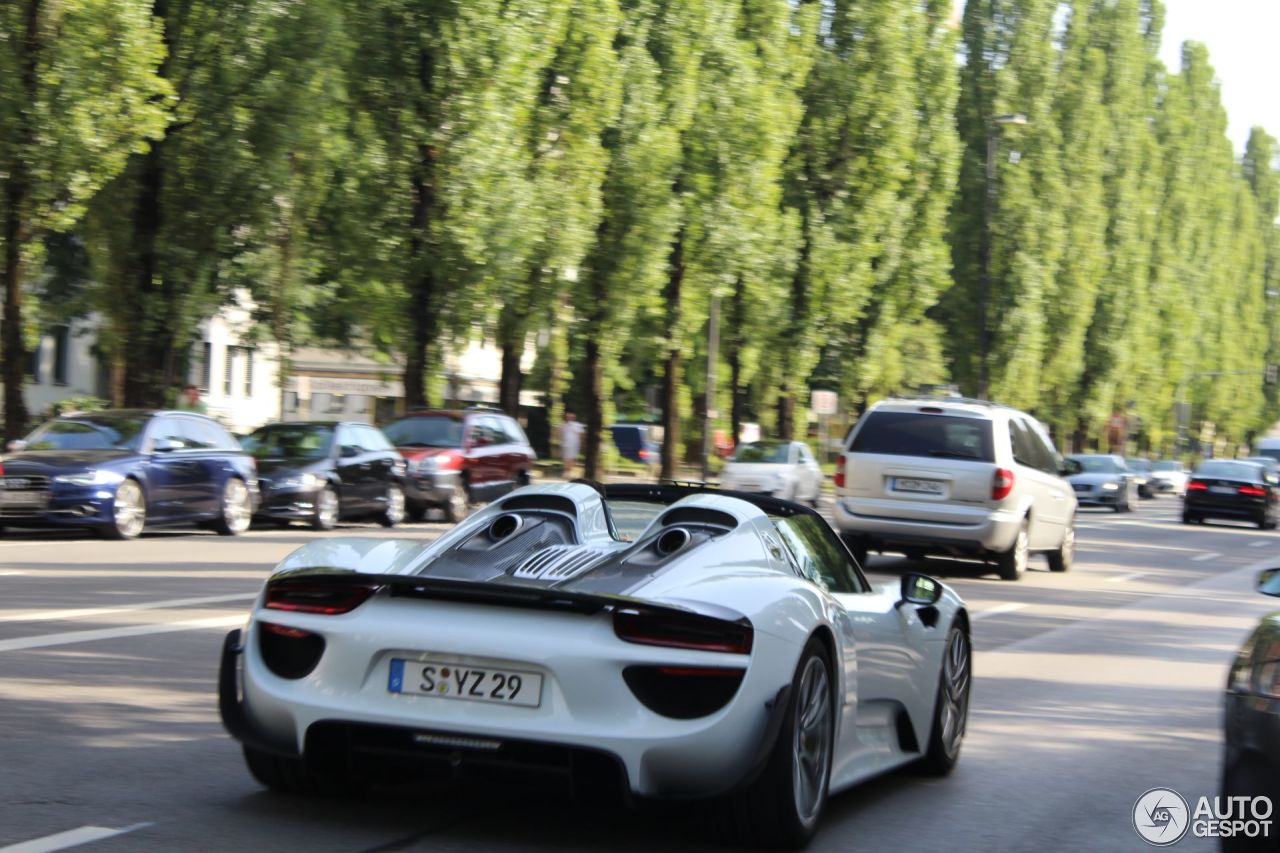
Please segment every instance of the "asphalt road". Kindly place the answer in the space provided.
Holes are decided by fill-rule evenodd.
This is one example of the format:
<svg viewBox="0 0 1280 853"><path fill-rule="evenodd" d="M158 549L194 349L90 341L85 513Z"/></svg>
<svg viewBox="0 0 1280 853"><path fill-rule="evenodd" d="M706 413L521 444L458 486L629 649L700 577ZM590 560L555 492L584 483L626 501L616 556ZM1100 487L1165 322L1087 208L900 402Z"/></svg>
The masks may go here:
<svg viewBox="0 0 1280 853"><path fill-rule="evenodd" d="M246 774L238 748L218 722L214 693L217 658L224 632L243 623L245 610L272 564L315 533L301 529L257 531L233 540L199 532L154 533L132 543L109 543L88 537L11 534L0 540L0 853L31 853L81 844L84 851L232 850L383 851L418 850L714 850L695 809L586 809L542 792L434 789L399 791L360 801L297 799L265 792ZM1082 511L1077 564L1068 574L1050 574L1041 557L1021 583L1001 582L970 562L872 557L873 580L892 580L907 567L923 569L956 586L973 613L976 680L969 734L958 769L943 781L895 773L833 799L812 850L1133 851L1147 849L1130 824L1134 800L1153 786L1173 787L1190 800L1215 793L1220 753L1220 694L1233 651L1270 602L1252 591L1257 569L1280 564L1280 534L1235 526L1188 527L1177 523L1175 499L1144 502L1130 515ZM404 526L395 535L427 539L440 535L442 524ZM388 535L377 527L345 527L337 535ZM1213 845L1187 836L1176 850L1209 850Z"/></svg>

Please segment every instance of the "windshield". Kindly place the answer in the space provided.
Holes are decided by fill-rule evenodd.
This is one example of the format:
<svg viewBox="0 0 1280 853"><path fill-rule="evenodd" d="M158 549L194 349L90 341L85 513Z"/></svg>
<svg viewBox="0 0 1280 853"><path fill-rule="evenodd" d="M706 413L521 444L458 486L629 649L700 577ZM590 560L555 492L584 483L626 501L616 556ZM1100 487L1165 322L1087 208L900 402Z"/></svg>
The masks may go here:
<svg viewBox="0 0 1280 853"><path fill-rule="evenodd" d="M385 427L383 431L386 436L396 447L460 447L462 443L463 423L461 419L445 416L412 416L394 422Z"/></svg>
<svg viewBox="0 0 1280 853"><path fill-rule="evenodd" d="M1148 471L1152 470L1151 463L1144 459L1129 458L1125 460L1127 465L1130 470L1139 471Z"/></svg>
<svg viewBox="0 0 1280 853"><path fill-rule="evenodd" d="M1262 480L1262 468L1258 464L1243 462L1206 462L1197 469L1194 476L1198 478L1215 478L1258 482Z"/></svg>
<svg viewBox="0 0 1280 853"><path fill-rule="evenodd" d="M320 459L329 456L334 430L332 426L308 424L289 424L264 427L241 439L241 447L258 459L280 458Z"/></svg>
<svg viewBox="0 0 1280 853"><path fill-rule="evenodd" d="M137 450L148 419L146 416L105 415L86 415L55 420L43 425L28 436L25 450Z"/></svg>
<svg viewBox="0 0 1280 853"><path fill-rule="evenodd" d="M1174 461L1158 461L1153 464L1153 470L1159 472L1180 472L1182 469L1181 463Z"/></svg>
<svg viewBox="0 0 1280 853"><path fill-rule="evenodd" d="M1085 473L1121 473L1126 469L1112 456L1072 456L1071 459L1079 463Z"/></svg>
<svg viewBox="0 0 1280 853"><path fill-rule="evenodd" d="M733 462L752 463L784 464L789 463L790 445L782 442L755 442L742 445L737 449L732 458Z"/></svg>

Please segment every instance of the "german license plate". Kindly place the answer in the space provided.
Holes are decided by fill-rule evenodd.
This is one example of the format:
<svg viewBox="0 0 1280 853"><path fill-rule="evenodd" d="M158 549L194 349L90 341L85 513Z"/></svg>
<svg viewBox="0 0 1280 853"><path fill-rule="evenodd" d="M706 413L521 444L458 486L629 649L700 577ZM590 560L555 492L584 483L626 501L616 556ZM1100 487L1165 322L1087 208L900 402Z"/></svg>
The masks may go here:
<svg viewBox="0 0 1280 853"><path fill-rule="evenodd" d="M1210 493L1227 495L1236 493L1236 488L1227 486L1210 486Z"/></svg>
<svg viewBox="0 0 1280 853"><path fill-rule="evenodd" d="M910 478L894 478L892 488L896 491L940 495L944 493L944 483L941 481Z"/></svg>
<svg viewBox="0 0 1280 853"><path fill-rule="evenodd" d="M426 660L414 661L392 658L390 666L388 690L394 693L437 696L441 698L484 702L531 707L539 707L543 675L537 673Z"/></svg>
<svg viewBox="0 0 1280 853"><path fill-rule="evenodd" d="M36 507L43 506L45 502L45 493L41 491L10 491L0 489L0 505L9 506L25 506Z"/></svg>

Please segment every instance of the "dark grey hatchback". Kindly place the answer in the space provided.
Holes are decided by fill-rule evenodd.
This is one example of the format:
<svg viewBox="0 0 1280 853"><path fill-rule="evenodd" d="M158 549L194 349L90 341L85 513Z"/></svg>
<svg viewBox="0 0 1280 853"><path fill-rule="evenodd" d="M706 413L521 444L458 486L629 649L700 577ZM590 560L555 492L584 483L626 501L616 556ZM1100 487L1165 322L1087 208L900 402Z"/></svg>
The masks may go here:
<svg viewBox="0 0 1280 853"><path fill-rule="evenodd" d="M1280 611L1265 617L1239 650L1228 678L1224 715L1225 745L1222 785L1224 796L1268 797L1273 805L1280 804ZM1274 829L1268 838L1249 837L1246 833L1223 839L1222 848L1227 851L1274 850L1278 846ZM1259 577L1258 588L1263 594L1280 597L1280 568L1264 570Z"/></svg>

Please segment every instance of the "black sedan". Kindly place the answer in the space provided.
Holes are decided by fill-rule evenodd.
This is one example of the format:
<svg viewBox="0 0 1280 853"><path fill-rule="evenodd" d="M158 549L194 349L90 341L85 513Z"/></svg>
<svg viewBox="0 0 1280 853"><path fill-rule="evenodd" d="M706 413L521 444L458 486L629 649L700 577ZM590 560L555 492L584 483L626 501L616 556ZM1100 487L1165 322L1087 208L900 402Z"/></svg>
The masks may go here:
<svg viewBox="0 0 1280 853"><path fill-rule="evenodd" d="M1261 464L1243 461L1207 461L1194 471L1186 487L1182 516L1183 523L1201 523L1210 518L1251 521L1261 529L1272 529L1276 527L1278 509L1276 484Z"/></svg>
<svg viewBox="0 0 1280 853"><path fill-rule="evenodd" d="M1238 652L1228 678L1224 715L1225 745L1222 785L1224 796L1269 797L1272 804L1280 802L1280 613L1272 613L1263 619ZM1246 835L1224 839L1223 850L1274 850L1275 832L1273 827L1270 839L1250 838ZM1280 598L1280 569L1267 569L1259 577L1259 592Z"/></svg>
<svg viewBox="0 0 1280 853"><path fill-rule="evenodd" d="M12 443L0 477L0 525L23 527L77 527L94 529L111 540L137 537L147 525L204 524L227 536L246 531L258 497L255 462L223 427L208 417L188 412L116 410L63 416L40 426L24 440Z"/></svg>
<svg viewBox="0 0 1280 853"><path fill-rule="evenodd" d="M398 524L406 517L403 484L405 461L380 431L369 424L349 422L292 422L266 425L241 440L243 445L257 460L262 498L257 517L283 523L302 520L316 529L332 529L340 519L373 518L388 528Z"/></svg>

